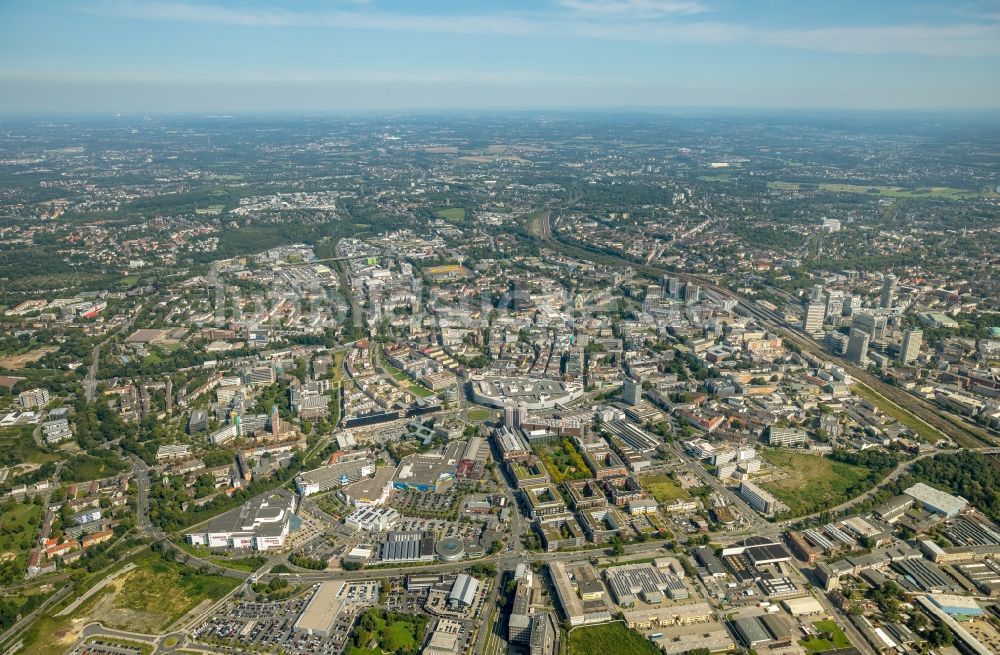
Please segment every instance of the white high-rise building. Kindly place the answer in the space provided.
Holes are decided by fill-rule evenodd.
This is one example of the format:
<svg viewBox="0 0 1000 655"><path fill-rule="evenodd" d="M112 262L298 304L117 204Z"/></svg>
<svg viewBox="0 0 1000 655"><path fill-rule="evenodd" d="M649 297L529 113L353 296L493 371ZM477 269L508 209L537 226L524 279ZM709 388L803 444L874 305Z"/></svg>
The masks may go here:
<svg viewBox="0 0 1000 655"><path fill-rule="evenodd" d="M899 358L901 363L908 364L912 362L918 357L922 342L922 330L918 329L909 329L904 332Z"/></svg>
<svg viewBox="0 0 1000 655"><path fill-rule="evenodd" d="M896 276L892 274L886 274L883 278L883 284L880 302L880 308L885 309L890 309L893 305L895 298L897 282Z"/></svg>
<svg viewBox="0 0 1000 655"><path fill-rule="evenodd" d="M803 322L803 331L809 334L815 334L821 332L825 317L825 304L818 300L814 301L810 301L806 306Z"/></svg>

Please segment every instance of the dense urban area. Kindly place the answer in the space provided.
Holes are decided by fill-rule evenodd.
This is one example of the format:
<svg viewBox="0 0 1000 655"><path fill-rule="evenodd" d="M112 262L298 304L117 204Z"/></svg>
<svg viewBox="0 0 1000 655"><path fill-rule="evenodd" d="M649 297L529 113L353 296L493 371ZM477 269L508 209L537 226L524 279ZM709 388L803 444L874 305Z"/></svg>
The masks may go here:
<svg viewBox="0 0 1000 655"><path fill-rule="evenodd" d="M829 655L1000 654L1000 128L982 116L866 115L484 114L347 117L122 117L0 121L0 655L309 654L707 655L711 653Z"/></svg>

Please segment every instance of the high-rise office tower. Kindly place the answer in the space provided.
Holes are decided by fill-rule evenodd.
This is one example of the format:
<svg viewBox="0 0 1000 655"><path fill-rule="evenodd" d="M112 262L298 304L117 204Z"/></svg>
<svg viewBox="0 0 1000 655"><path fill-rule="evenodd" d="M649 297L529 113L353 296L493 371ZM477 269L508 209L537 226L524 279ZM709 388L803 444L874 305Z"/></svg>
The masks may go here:
<svg viewBox="0 0 1000 655"><path fill-rule="evenodd" d="M515 428L515 418L516 406L512 401L504 404L503 425L508 428Z"/></svg>
<svg viewBox="0 0 1000 655"><path fill-rule="evenodd" d="M919 354L922 342L922 330L918 329L909 329L904 332L899 358L901 363L908 364L914 361Z"/></svg>
<svg viewBox="0 0 1000 655"><path fill-rule="evenodd" d="M843 292L832 290L826 292L826 304L825 311L826 317L840 317L843 313L843 307L844 303Z"/></svg>
<svg viewBox="0 0 1000 655"><path fill-rule="evenodd" d="M624 402L634 406L640 403L642 391L642 385L641 381L634 380L630 378L623 383L623 389L622 394Z"/></svg>
<svg viewBox="0 0 1000 655"><path fill-rule="evenodd" d="M880 302L880 308L885 309L890 309L892 306L895 299L897 280L896 276L892 274L886 274L883 278L883 284Z"/></svg>
<svg viewBox="0 0 1000 655"><path fill-rule="evenodd" d="M273 405L271 410L270 421L271 433L272 437L278 437L280 433L280 417L278 409L276 405Z"/></svg>
<svg viewBox="0 0 1000 655"><path fill-rule="evenodd" d="M871 341L883 341L885 338L885 334L887 323L887 316L873 313L870 311L854 313L851 328L858 329L867 333Z"/></svg>
<svg viewBox="0 0 1000 655"><path fill-rule="evenodd" d="M681 287L679 278L675 277L670 277L667 281L666 287L668 296L673 299L678 299L680 295L680 287Z"/></svg>
<svg viewBox="0 0 1000 655"><path fill-rule="evenodd" d="M860 365L864 365L866 360L869 342L869 335L864 331L857 329L852 329L848 342L847 357L850 361Z"/></svg>
<svg viewBox="0 0 1000 655"><path fill-rule="evenodd" d="M821 332L825 316L825 304L820 301L811 301L806 305L803 323L803 331L809 334L813 334Z"/></svg>

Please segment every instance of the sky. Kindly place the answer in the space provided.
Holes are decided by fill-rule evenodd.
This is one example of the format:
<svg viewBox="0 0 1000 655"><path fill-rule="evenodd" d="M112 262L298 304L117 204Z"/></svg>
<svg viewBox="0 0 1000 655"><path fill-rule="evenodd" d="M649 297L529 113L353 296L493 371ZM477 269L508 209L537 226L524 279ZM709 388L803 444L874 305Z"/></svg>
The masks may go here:
<svg viewBox="0 0 1000 655"><path fill-rule="evenodd" d="M708 107L731 108L1000 109L1000 0L314 0L0 0L0 113L357 111L422 109L568 109Z"/></svg>

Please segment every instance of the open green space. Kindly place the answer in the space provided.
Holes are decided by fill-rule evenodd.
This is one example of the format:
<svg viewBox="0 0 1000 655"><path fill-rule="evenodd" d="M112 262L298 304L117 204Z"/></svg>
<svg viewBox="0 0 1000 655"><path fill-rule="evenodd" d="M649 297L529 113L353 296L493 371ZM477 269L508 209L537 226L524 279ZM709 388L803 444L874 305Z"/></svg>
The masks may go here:
<svg viewBox="0 0 1000 655"><path fill-rule="evenodd" d="M345 356L345 350L338 350L333 353L333 362L330 368L331 380L334 382L338 382L342 381L344 372L343 363Z"/></svg>
<svg viewBox="0 0 1000 655"><path fill-rule="evenodd" d="M80 637L79 626L74 624L74 617L84 617L110 591L106 589L97 593L82 604L72 616L56 617L53 611L47 611L22 634L23 644L22 652L34 655L64 655L72 644Z"/></svg>
<svg viewBox="0 0 1000 655"><path fill-rule="evenodd" d="M215 575L204 575L179 563L165 560L157 553L146 551L131 559L138 568L121 576L96 593L68 616L58 618L55 613L73 599L73 594L37 621L25 634L25 652L47 655L62 654L79 636L80 629L89 622L99 621L108 627L150 633L162 632L170 625L204 601L215 602L239 584L237 580ZM108 572L103 571L94 575L94 584L104 578ZM81 593L89 585L83 585L77 591Z"/></svg>
<svg viewBox="0 0 1000 655"><path fill-rule="evenodd" d="M482 421L486 420L490 418L491 414L488 410L478 408L470 410L467 414L468 419L474 421Z"/></svg>
<svg viewBox="0 0 1000 655"><path fill-rule="evenodd" d="M361 615L352 632L351 639L345 651L345 655L382 655L382 653L415 652L420 648L429 617L418 615L412 615L388 611L378 608L371 608Z"/></svg>
<svg viewBox="0 0 1000 655"><path fill-rule="evenodd" d="M873 485L872 472L867 468L835 461L829 457L788 449L769 449L761 449L762 456L771 464L780 470L780 479L760 483L763 488L770 492L789 507L792 517L822 510L836 505L862 493Z"/></svg>
<svg viewBox="0 0 1000 655"><path fill-rule="evenodd" d="M403 381L408 379L408 375L403 371L387 363L383 362L382 365L386 372L390 374L395 380L399 381Z"/></svg>
<svg viewBox="0 0 1000 655"><path fill-rule="evenodd" d="M639 480L642 486L655 498L658 503L667 503L678 499L682 499L690 497L690 493L679 485L675 480L666 475L649 475L645 476L641 476Z"/></svg>
<svg viewBox="0 0 1000 655"><path fill-rule="evenodd" d="M255 557L249 557L232 559L224 557L211 557L209 560L227 568L251 572L255 571L265 564L266 560L264 557L257 556Z"/></svg>
<svg viewBox="0 0 1000 655"><path fill-rule="evenodd" d="M56 614L84 593L98 584L110 573L121 568L131 562L137 562L151 554L147 551L140 555L120 561L116 566L90 574L78 583L74 591L48 610L22 633L23 645L21 652L36 655L63 655L79 637L82 626L89 622L97 607L109 603L114 592L113 587L109 585L98 591L85 601L68 616L56 616Z"/></svg>
<svg viewBox="0 0 1000 655"><path fill-rule="evenodd" d="M605 624L573 629L569 634L567 650L567 655L656 655L661 652L654 644L644 637L640 633L629 628L619 621Z"/></svg>
<svg viewBox="0 0 1000 655"><path fill-rule="evenodd" d="M57 454L49 452L37 446L32 435L35 428L33 425L23 425L4 428L0 429L0 466L14 466L20 464L38 465L55 462L62 458ZM8 478L7 482L12 482L13 478Z"/></svg>
<svg viewBox="0 0 1000 655"><path fill-rule="evenodd" d="M34 544L36 533L40 524L43 510L42 506L33 503L25 504L11 498L0 504L0 564L13 562L18 571L22 572L27 560L27 553Z"/></svg>
<svg viewBox="0 0 1000 655"><path fill-rule="evenodd" d="M416 396L423 398L429 397L435 395L435 392L422 386L418 385L410 385L407 389L408 391Z"/></svg>
<svg viewBox="0 0 1000 655"><path fill-rule="evenodd" d="M466 210L461 207L449 207L435 210L434 215L449 222L457 224L464 222L466 214Z"/></svg>
<svg viewBox="0 0 1000 655"><path fill-rule="evenodd" d="M162 559L158 554L152 553L135 561L138 567L126 575L125 580L114 601L114 608L148 615L160 619L151 629L162 631L204 600L216 601L231 591L238 583L236 579L215 575L203 575L182 564ZM127 624L114 627L126 629L136 626Z"/></svg>
<svg viewBox="0 0 1000 655"><path fill-rule="evenodd" d="M64 482L80 482L100 479L112 476L125 470L129 467L111 450L96 450L95 454L83 453L69 459L63 468L60 477Z"/></svg>
<svg viewBox="0 0 1000 655"><path fill-rule="evenodd" d="M819 631L819 634L809 639L799 640L799 644L805 648L810 653L818 653L831 650L851 647L851 644L840 628L831 620L813 622L813 626Z"/></svg>
<svg viewBox="0 0 1000 655"><path fill-rule="evenodd" d="M591 472L580 453L569 438L563 438L561 441L536 448L535 453L542 461L552 481L557 484L570 480L587 479L591 477Z"/></svg>
<svg viewBox="0 0 1000 655"><path fill-rule="evenodd" d="M872 403L881 411L907 427L911 430L922 440L929 443L934 443L946 436L919 418L901 408L897 405L877 393L866 385L858 383L850 387L851 391L858 396Z"/></svg>
<svg viewBox="0 0 1000 655"><path fill-rule="evenodd" d="M998 195L991 189L976 190L962 189L950 187L935 187L907 188L895 186L875 186L837 183L805 183L776 181L768 183L769 189L796 191L822 191L836 193L854 193L897 198L923 198L957 200L979 199L985 197L994 197Z"/></svg>

